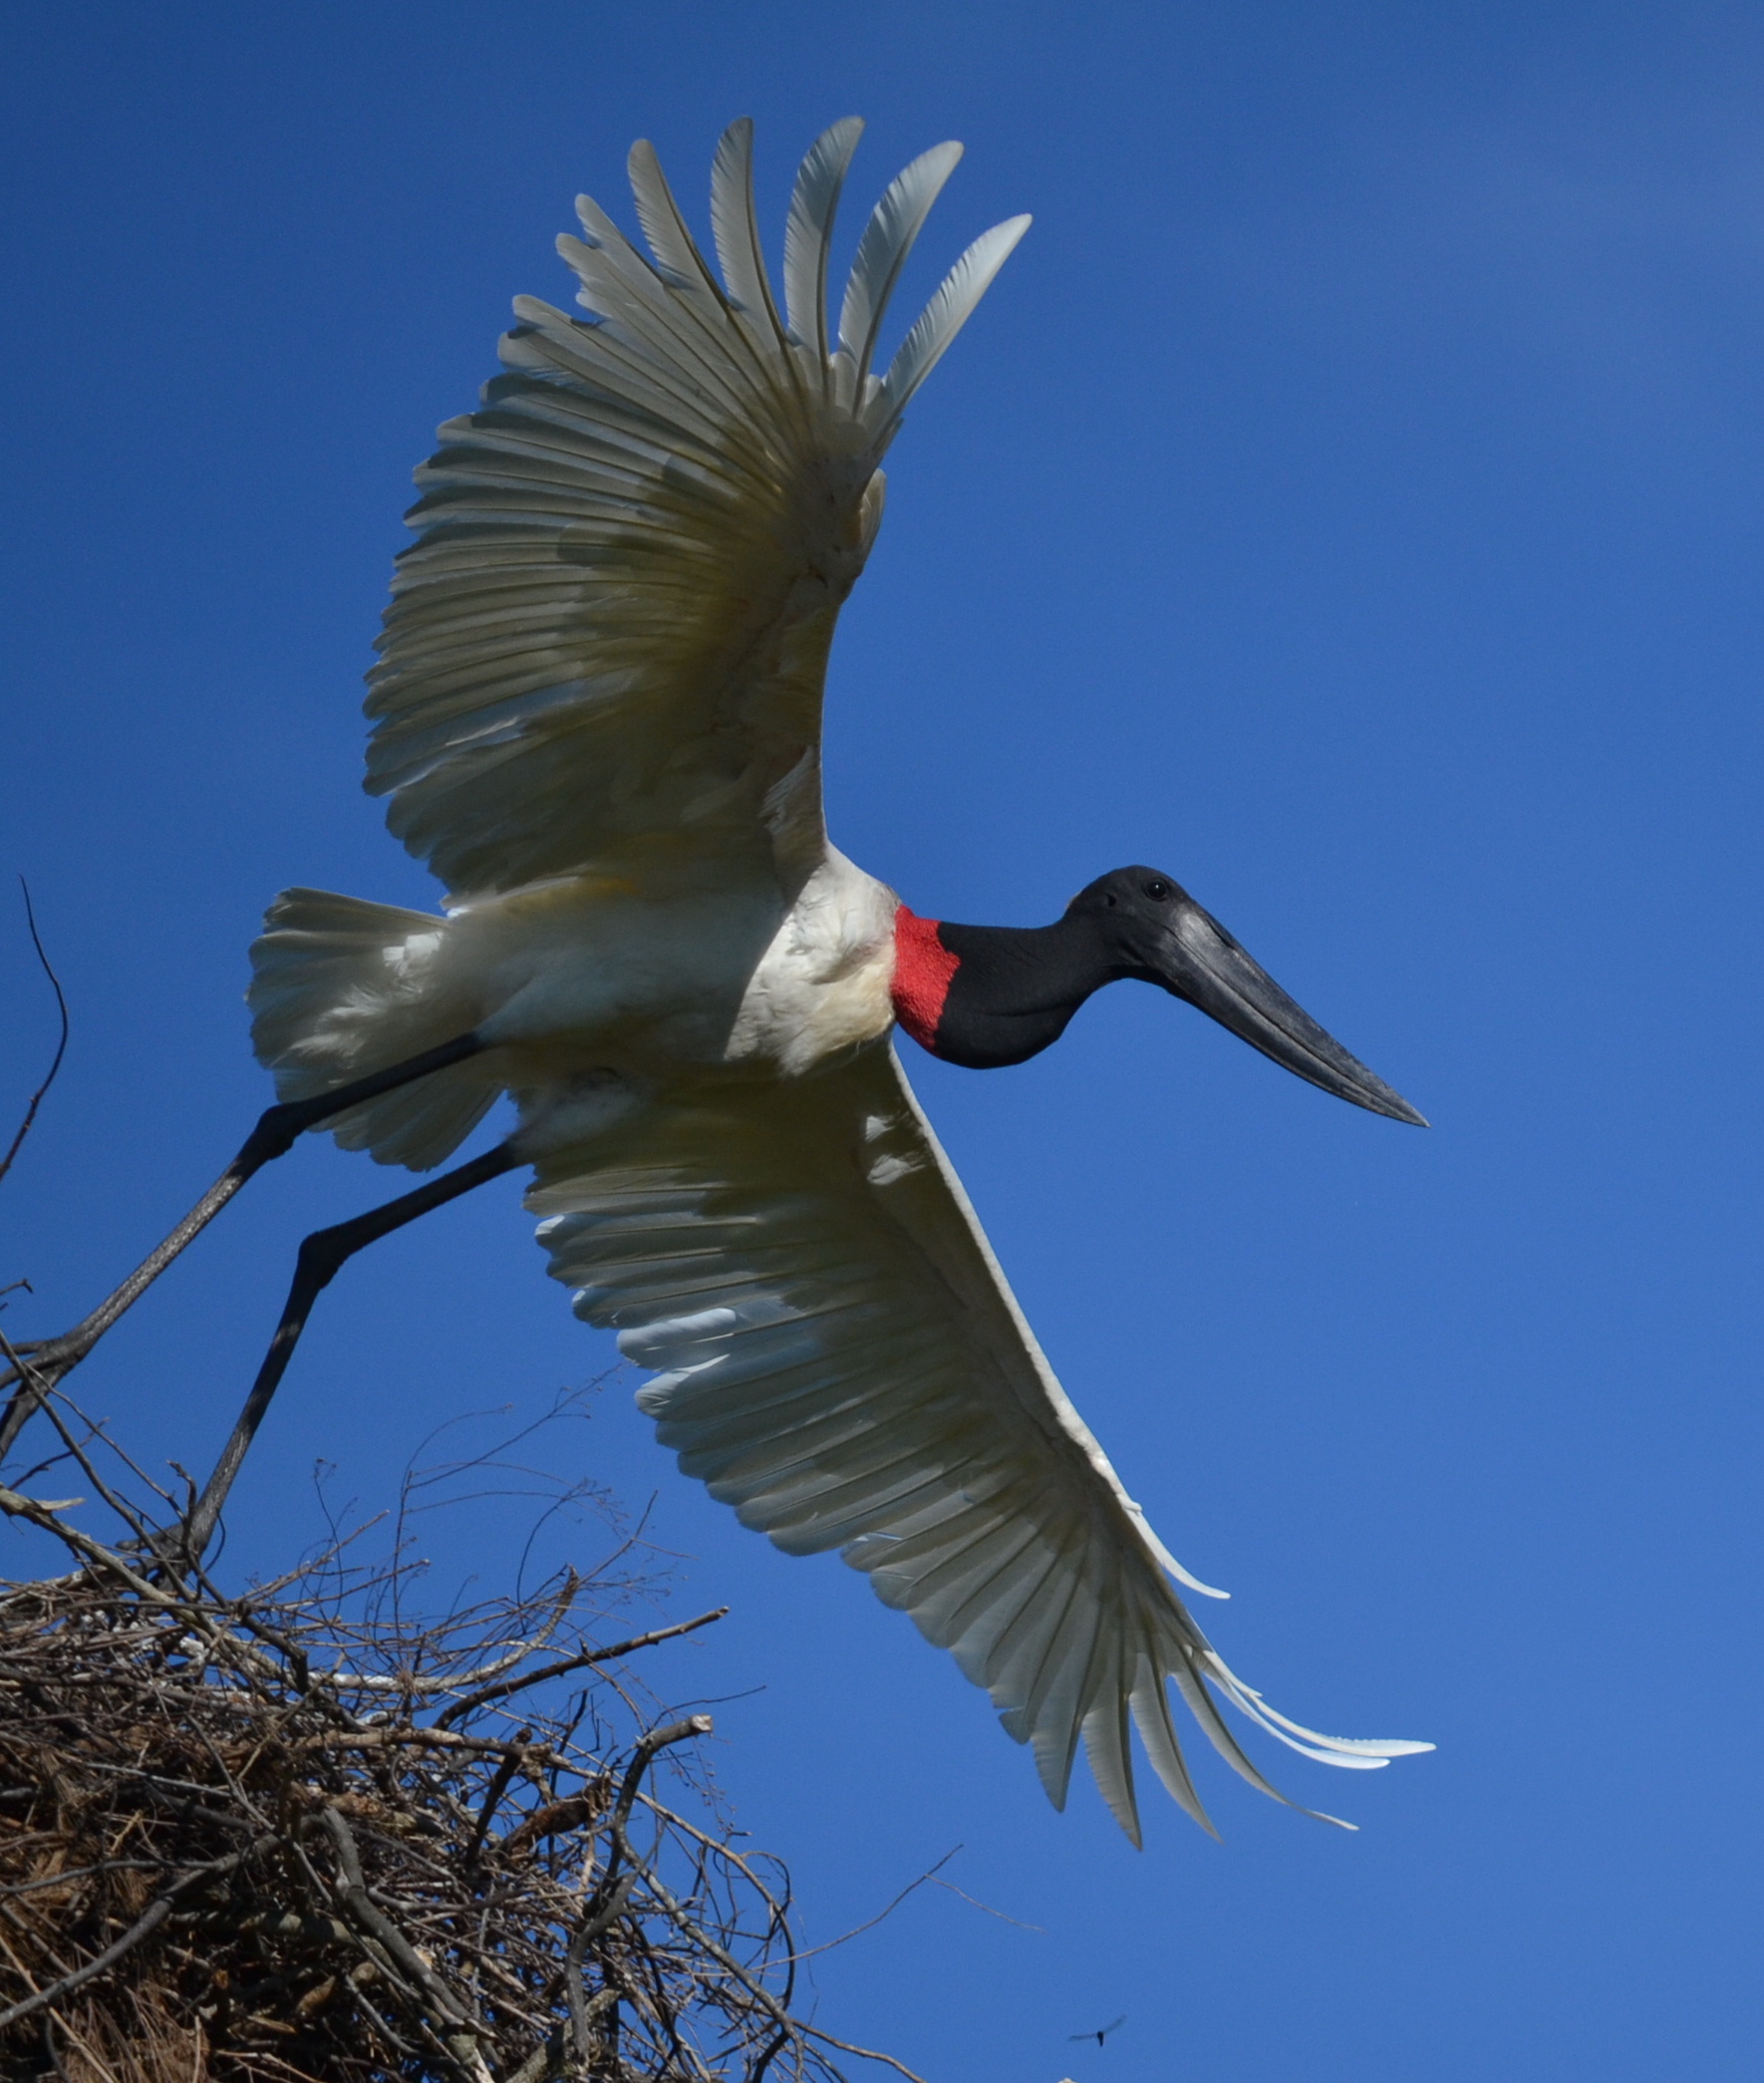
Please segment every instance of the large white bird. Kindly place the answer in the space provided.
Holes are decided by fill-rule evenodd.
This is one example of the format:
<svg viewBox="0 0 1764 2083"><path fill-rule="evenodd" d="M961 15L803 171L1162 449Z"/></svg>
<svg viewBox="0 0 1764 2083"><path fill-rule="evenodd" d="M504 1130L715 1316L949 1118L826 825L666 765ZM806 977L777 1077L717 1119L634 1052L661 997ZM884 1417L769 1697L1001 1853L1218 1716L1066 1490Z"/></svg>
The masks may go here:
<svg viewBox="0 0 1764 2083"><path fill-rule="evenodd" d="M712 218L722 281L702 257L647 143L629 158L646 257L585 197L579 237L559 240L587 318L523 299L480 410L440 430L371 682L368 788L389 798L389 825L452 893L439 917L300 888L277 899L254 951L254 1044L277 1078L283 1136L328 1116L342 1145L422 1171L440 1164L505 1090L520 1112L505 1144L369 1217L313 1240L244 1430L256 1423L318 1289L350 1250L502 1169L531 1164L541 1237L580 1314L656 1374L638 1396L683 1467L790 1554L836 1549L988 1693L1060 1805L1081 1737L1104 1798L1137 1843L1129 1720L1170 1794L1205 1824L1171 1719L1169 1681L1238 1772L1267 1788L1221 1718L1215 1693L1307 1757L1362 1769L1429 1745L1326 1738L1279 1715L1220 1661L1171 1583L1204 1592L1158 1541L1047 1365L890 1045L896 1023L936 1055L975 1067L1019 1062L1053 1042L1089 993L1118 978L1159 984L1323 1089L1403 1121L1421 1116L1313 1023L1169 876L1137 866L1103 876L1042 930L964 928L916 916L828 842L819 768L823 678L835 621L883 518L883 460L908 405L1029 223L1018 216L971 246L878 374L877 342L900 269L961 149L943 144L908 165L870 216L830 330L829 259L836 203L862 125L850 119L820 137L801 165L787 215L780 312L755 232L748 123L726 133L713 167Z"/></svg>

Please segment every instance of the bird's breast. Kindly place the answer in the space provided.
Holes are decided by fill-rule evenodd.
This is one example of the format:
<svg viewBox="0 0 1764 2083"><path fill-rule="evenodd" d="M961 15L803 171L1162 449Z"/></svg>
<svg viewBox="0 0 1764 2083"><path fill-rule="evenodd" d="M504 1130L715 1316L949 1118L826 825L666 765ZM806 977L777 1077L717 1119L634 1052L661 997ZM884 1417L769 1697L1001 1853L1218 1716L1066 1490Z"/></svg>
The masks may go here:
<svg viewBox="0 0 1764 2083"><path fill-rule="evenodd" d="M726 1061L769 1060L785 1075L800 1075L821 1061L882 1037L893 1024L894 918L899 903L893 891L828 847L827 856L802 889L749 977L729 1041Z"/></svg>

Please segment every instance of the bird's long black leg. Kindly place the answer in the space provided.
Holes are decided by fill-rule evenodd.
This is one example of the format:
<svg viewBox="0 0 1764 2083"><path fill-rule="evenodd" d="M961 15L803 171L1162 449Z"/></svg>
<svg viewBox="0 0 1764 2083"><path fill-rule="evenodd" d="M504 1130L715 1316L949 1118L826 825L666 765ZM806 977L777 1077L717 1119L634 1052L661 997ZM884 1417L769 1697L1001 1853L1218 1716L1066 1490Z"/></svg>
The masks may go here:
<svg viewBox="0 0 1764 2083"><path fill-rule="evenodd" d="M349 1258L381 1238L522 1163L506 1142L403 1196L351 1220L311 1234L302 1242L287 1302L263 1361L224 1450L184 1524L181 1547L189 1562L198 1561L209 1543L226 1496L295 1349L317 1298Z"/></svg>
<svg viewBox="0 0 1764 2083"><path fill-rule="evenodd" d="M262 1166L289 1151L300 1134L350 1108L477 1054L490 1045L470 1032L433 1049L307 1099L279 1102L266 1109L231 1163L183 1219L100 1306L70 1331L54 1339L16 1348L17 1363L0 1377L0 1388L18 1384L0 1426L0 1461L6 1456L26 1419L55 1384L83 1359L102 1337Z"/></svg>

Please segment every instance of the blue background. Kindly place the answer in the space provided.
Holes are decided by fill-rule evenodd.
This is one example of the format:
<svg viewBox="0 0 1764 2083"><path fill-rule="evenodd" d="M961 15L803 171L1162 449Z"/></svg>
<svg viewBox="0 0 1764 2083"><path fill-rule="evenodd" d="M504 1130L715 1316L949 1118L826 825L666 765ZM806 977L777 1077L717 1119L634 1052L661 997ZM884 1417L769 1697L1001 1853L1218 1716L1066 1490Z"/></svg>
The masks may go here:
<svg viewBox="0 0 1764 2083"><path fill-rule="evenodd" d="M828 702L831 817L840 845L932 916L1035 923L1101 869L1143 857L1177 874L1328 1028L1434 1118L1424 1134L1334 1104L1153 992L1106 993L1044 1059L989 1077L909 1063L1068 1388L1183 1562L1236 1597L1204 1614L1229 1661L1288 1713L1342 1733L1431 1736L1439 1753L1355 1777L1273 1756L1282 1784L1364 1825L1349 1838L1263 1801L1200 1758L1223 1846L1150 1794L1147 1851L1132 1853L1083 1779L1061 1818L959 1673L835 1563L786 1561L677 1475L630 1404L628 1371L544 1451L613 1485L680 1559L670 1615L728 1601L734 1616L646 1666L672 1698L721 1696L717 1765L746 1828L793 1864L811 1936L831 1937L960 1841L948 1877L1034 1932L930 1889L815 1970L824 2021L951 2083L1751 2077L1758 2067L1758 1236L1760 462L1764 400L1764 18L1751 6L1572 5L387 5L8 8L3 98L8 633L2 867L27 872L76 1016L68 1069L0 1202L10 1335L57 1330L107 1289L214 1174L264 1100L240 1008L245 946L267 898L296 881L422 904L432 893L359 790L359 690L415 461L486 375L512 293L569 294L550 244L583 186L624 217L623 152L647 134L698 217L718 130L754 115L773 257L794 157L827 121L867 114L854 205L940 137L971 148L921 250L916 289L986 224L1027 207L1036 225L909 418L878 553L843 622ZM321 1527L310 1469L373 1508L434 1424L488 1403L536 1407L614 1358L568 1316L505 1180L358 1261L326 1300L237 1496L229 1566L271 1568ZM211 1456L271 1326L296 1239L397 1184L316 1140L262 1179L110 1339L79 1385L149 1458ZM0 897L0 1093L20 1108L54 1038L14 897ZM486 1507L441 1542L441 1570L501 1569L506 1537ZM1103 2050L1066 2038L1127 2012Z"/></svg>

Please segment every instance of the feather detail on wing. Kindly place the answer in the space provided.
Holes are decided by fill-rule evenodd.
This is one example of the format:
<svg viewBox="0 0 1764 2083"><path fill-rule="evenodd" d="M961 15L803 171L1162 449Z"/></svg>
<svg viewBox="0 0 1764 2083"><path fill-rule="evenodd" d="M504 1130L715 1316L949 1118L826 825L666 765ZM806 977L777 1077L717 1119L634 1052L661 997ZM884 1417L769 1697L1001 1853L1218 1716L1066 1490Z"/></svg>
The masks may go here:
<svg viewBox="0 0 1764 2083"><path fill-rule="evenodd" d="M711 1079L664 1095L601 1141L541 1157L531 1199L554 1276L578 1288L577 1313L617 1333L626 1355L660 1372L638 1395L683 1468L790 1554L837 1550L993 1697L1010 1735L1030 1745L1047 1795L1062 1806L1080 1738L1104 1797L1129 1837L1140 1839L1127 1728L1136 1725L1153 1770L1176 1800L1210 1830L1184 1761L1166 1689L1171 1681L1232 1767L1280 1800L1222 1720L1215 1691L1284 1743L1323 1762L1364 1770L1430 1745L1323 1737L1274 1712L1219 1660L1169 1580L1203 1591L1162 1549L1048 1367L892 1053L886 1045L787 1086Z"/></svg>
<svg viewBox="0 0 1764 2083"><path fill-rule="evenodd" d="M442 427L439 451L418 473L417 542L401 559L370 695L369 790L390 796L390 827L458 893L500 891L656 845L738 869L744 860L796 880L818 861L823 840L817 770L824 667L838 609L860 572L881 513L880 463L909 401L1029 222L1016 218L972 246L915 326L885 379L869 374L883 318L902 266L960 148L943 146L917 159L888 190L862 237L843 303L839 344L829 343L827 296L835 207L862 126L851 118L827 131L804 158L789 210L784 249L785 324L766 274L753 205L750 124L730 127L712 171L712 220L722 282L699 250L648 144L634 147L629 169L649 258L587 197L577 203L582 235L558 241L590 316L586 322L524 298L479 411Z"/></svg>
<svg viewBox="0 0 1764 2083"><path fill-rule="evenodd" d="M851 365L853 386L861 386L870 369L880 329L898 277L937 198L963 153L961 145L947 142L918 156L890 185L876 205L861 238L843 300L839 324L840 344Z"/></svg>
<svg viewBox="0 0 1764 2083"><path fill-rule="evenodd" d="M801 164L792 194L786 225L783 265L788 319L793 342L810 350L824 370L830 351L827 304L830 247L833 223L846 172L862 133L862 121L850 117L831 127L813 146Z"/></svg>

